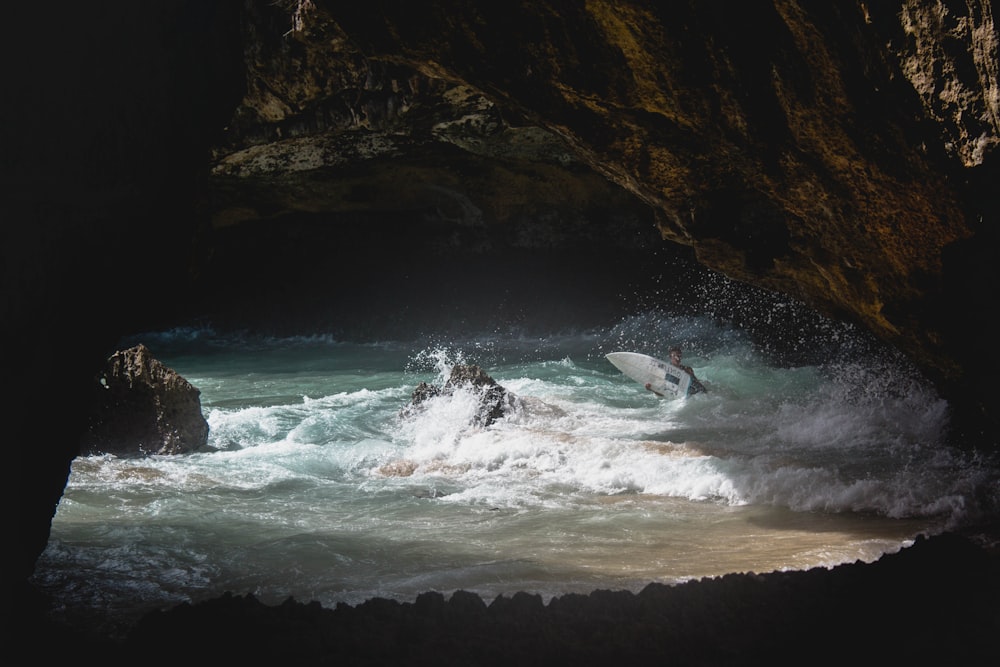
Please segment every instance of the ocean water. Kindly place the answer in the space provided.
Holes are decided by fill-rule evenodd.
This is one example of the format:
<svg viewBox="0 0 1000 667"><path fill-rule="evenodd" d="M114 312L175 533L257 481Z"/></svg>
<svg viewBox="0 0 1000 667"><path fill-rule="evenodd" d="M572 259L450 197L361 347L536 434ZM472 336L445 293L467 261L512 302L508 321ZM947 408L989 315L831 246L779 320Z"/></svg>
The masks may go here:
<svg viewBox="0 0 1000 667"><path fill-rule="evenodd" d="M159 359L199 388L214 452L135 459L95 456L77 458L33 581L53 596L53 614L70 620L99 615L107 628L125 628L142 613L233 592L277 604L289 598L332 606L380 597L409 602L424 591L472 591L487 600L525 590L546 598L601 589L640 591L649 582L674 583L732 573L806 569L874 559L905 547L918 536L962 525L985 478L974 457L945 447L948 406L907 363L832 323L795 363L772 353L738 327L707 314L666 314L650 309L602 326L542 334L502 329L401 340L342 341L330 335L273 337L196 328L147 333L122 342L122 347L143 341ZM621 374L603 355L624 349L663 357L673 342L685 346L684 358L710 390L683 400L662 400ZM478 397L465 390L433 399L412 414L404 411L418 382L442 384L455 363L476 363L518 398L514 412L485 429L472 423Z"/></svg>

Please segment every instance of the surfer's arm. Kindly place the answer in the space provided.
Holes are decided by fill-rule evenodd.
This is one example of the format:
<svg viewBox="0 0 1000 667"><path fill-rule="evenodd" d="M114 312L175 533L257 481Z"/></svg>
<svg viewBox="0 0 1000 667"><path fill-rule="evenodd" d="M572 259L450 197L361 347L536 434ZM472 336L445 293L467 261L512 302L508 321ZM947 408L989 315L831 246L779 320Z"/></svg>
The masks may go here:
<svg viewBox="0 0 1000 667"><path fill-rule="evenodd" d="M658 396L663 397L664 395L659 392L655 391L657 390L652 389L651 383L646 382L648 383L645 384L645 388Z"/></svg>
<svg viewBox="0 0 1000 667"><path fill-rule="evenodd" d="M688 393L695 393L702 392L707 393L707 389L705 387L698 379L695 375L692 368L689 366L680 366L691 378L691 389Z"/></svg>

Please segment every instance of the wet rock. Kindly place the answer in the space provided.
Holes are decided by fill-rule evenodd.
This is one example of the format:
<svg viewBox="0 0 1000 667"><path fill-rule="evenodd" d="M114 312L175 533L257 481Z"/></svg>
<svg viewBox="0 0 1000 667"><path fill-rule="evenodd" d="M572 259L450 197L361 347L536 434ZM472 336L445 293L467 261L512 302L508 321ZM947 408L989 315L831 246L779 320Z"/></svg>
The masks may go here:
<svg viewBox="0 0 1000 667"><path fill-rule="evenodd" d="M90 413L87 430L81 438L81 452L88 454L99 453L133 456L156 454L177 454L195 451L207 446L209 426L201 411L200 392L183 377L154 358L149 349L141 344L134 347L114 353L96 379L90 398Z"/></svg>
<svg viewBox="0 0 1000 667"><path fill-rule="evenodd" d="M411 415L426 401L437 396L448 395L461 388L471 388L478 393L480 404L473 421L476 426L488 426L506 415L518 405L517 397L499 384L480 367L473 364L456 364L452 369L448 379L442 387L422 382L418 384L411 397L411 401L402 412L403 416Z"/></svg>

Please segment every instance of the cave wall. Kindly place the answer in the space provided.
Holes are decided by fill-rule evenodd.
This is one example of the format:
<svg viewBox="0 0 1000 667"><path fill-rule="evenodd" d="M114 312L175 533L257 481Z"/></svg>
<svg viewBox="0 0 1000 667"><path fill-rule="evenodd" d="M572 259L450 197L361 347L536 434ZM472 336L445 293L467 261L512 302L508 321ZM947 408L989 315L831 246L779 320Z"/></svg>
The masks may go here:
<svg viewBox="0 0 1000 667"><path fill-rule="evenodd" d="M85 426L85 398L94 377L125 331L167 325L193 284L202 258L197 241L205 226L194 213L196 201L204 194L207 147L216 140L244 91L239 2L200 3L165 0L137 3L122 0L94 4L12 5L4 9L5 38L0 40L5 90L0 136L3 193L0 202L3 263L2 342L7 351L4 444L14 457L9 468L17 478L4 485L14 521L4 574L4 592L21 590L48 538L48 531ZM4 614L15 611L15 604L4 604Z"/></svg>
<svg viewBox="0 0 1000 667"><path fill-rule="evenodd" d="M653 212L662 239L691 247L701 263L734 279L791 295L827 314L858 323L914 359L961 409L993 429L996 394L989 370L998 358L984 332L981 304L996 296L995 230L998 125L997 34L991 2L801 3L765 0L743 3L530 3L512 7L460 0L405 6L300 0L267 6L247 3L248 90L213 158L213 218L218 226L288 211L431 208L444 192L494 230L527 229L556 209L562 239L588 234L583 216L573 214L587 176L596 174ZM463 161L485 170L450 169Z"/></svg>
<svg viewBox="0 0 1000 667"><path fill-rule="evenodd" d="M334 21L368 56L474 87L565 140L576 157L656 209L663 238L693 246L700 261L734 278L791 294L832 315L853 319L913 357L942 384L959 391L968 386L992 395L990 384L959 359L974 344L978 355L990 353L961 321L977 299L966 292L984 285L945 275L945 261L973 259L960 249L990 241L996 211L969 182L994 176L998 125L996 28L990 2L806 3L761 1L741 3L532 3L512 7L460 1L435 3L432 8L349 5L318 0L296 4L307 26L312 15Z"/></svg>

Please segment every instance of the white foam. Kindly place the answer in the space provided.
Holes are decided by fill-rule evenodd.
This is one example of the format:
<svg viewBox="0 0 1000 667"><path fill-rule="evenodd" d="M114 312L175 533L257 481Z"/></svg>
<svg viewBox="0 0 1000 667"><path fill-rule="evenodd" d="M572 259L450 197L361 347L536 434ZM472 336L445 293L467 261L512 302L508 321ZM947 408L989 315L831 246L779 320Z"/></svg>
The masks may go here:
<svg viewBox="0 0 1000 667"><path fill-rule="evenodd" d="M727 332L710 319L646 316L601 334L540 341L489 336L412 351L403 344L379 347L295 340L275 352L262 340L215 346L206 358L184 357L191 377L200 378L213 453L129 460L108 456L77 459L55 522L47 571L71 571L106 591L127 591L138 580L181 595L248 589L278 603L288 595L331 603L361 595L404 597L418 589L462 586L488 595L503 590L539 590L548 594L678 580L747 569L807 567L880 554L925 528L969 513L986 481L974 462L941 446L947 407L921 385L879 363L861 364L877 379L859 391L856 373L816 367L778 368L763 362L737 332ZM686 357L710 391L681 401L662 401L624 377L602 357L610 348L654 352L675 338L683 338ZM419 381L441 385L456 363L476 363L520 399L517 411L487 427L475 425L479 397L466 390L428 400L418 410L404 410Z"/></svg>

